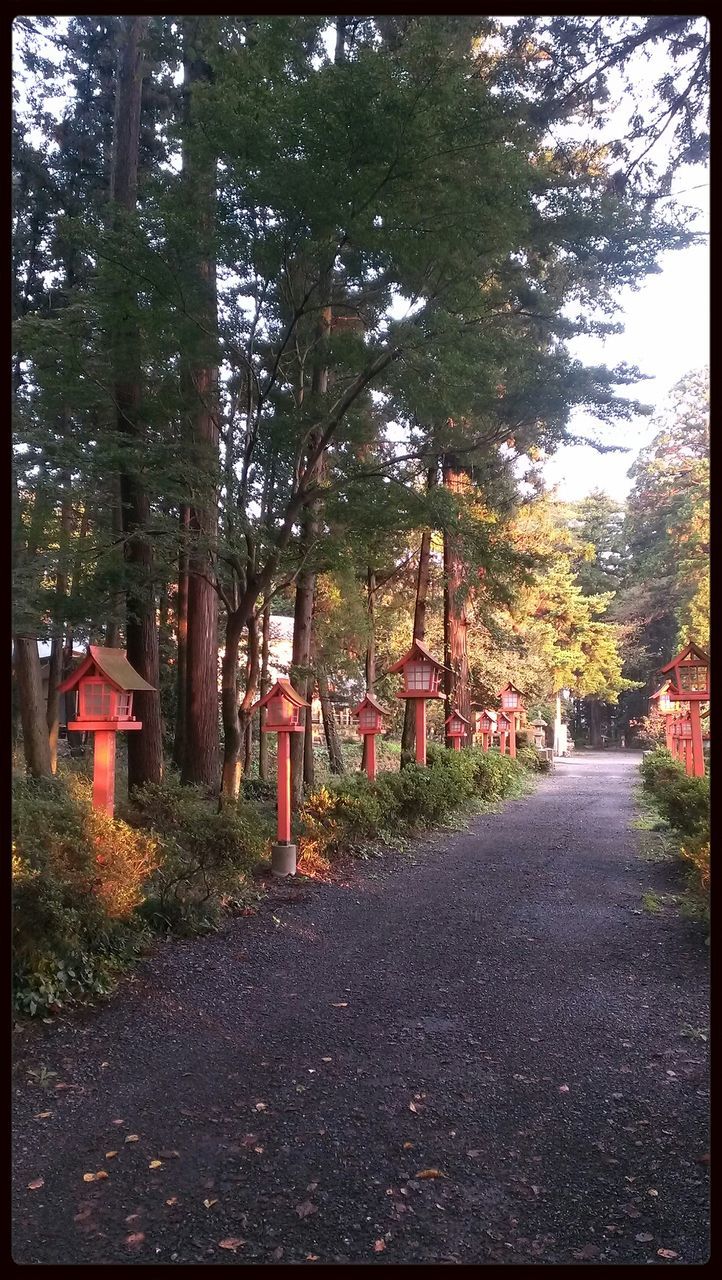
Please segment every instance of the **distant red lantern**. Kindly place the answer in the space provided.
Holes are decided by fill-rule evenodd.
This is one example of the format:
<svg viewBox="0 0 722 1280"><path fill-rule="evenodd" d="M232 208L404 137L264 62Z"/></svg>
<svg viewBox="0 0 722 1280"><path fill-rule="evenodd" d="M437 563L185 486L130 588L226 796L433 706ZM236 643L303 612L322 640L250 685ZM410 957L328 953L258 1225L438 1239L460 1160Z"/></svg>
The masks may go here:
<svg viewBox="0 0 722 1280"><path fill-rule="evenodd" d="M465 736L467 731L470 726L470 721L457 710L453 710L445 722L446 735L452 740L453 749L458 751L461 747L461 739Z"/></svg>
<svg viewBox="0 0 722 1280"><path fill-rule="evenodd" d="M506 686L500 691L501 710L511 717L513 728L509 738L510 756L516 757L516 732L521 726L526 709L523 702L523 696L521 691L509 681Z"/></svg>
<svg viewBox="0 0 722 1280"><path fill-rule="evenodd" d="M86 656L77 669L58 685L58 693L77 691L77 718L68 722L67 727L70 732L94 732L93 806L113 816L114 809L116 735L118 731L139 731L143 724L132 715L134 692L155 692L153 687L131 666L123 649L90 645Z"/></svg>
<svg viewBox="0 0 722 1280"><path fill-rule="evenodd" d="M358 732L364 737L366 744L366 770L368 778L373 780L377 775L376 746L376 735L383 730L383 718L388 712L368 691L361 702L354 710L352 714L358 717Z"/></svg>
<svg viewBox="0 0 722 1280"><path fill-rule="evenodd" d="M510 745L510 755L515 755L515 749L512 753L510 740L513 735L513 721L511 717L502 711L498 713L496 726L500 741L500 752L502 755L506 754L508 741Z"/></svg>
<svg viewBox="0 0 722 1280"><path fill-rule="evenodd" d="M404 689L396 697L416 699L416 762L426 765L426 700L443 696L439 691L441 673L446 669L443 664L437 661L421 641L415 640L404 656L389 668L390 673L402 672L404 680Z"/></svg>
<svg viewBox="0 0 722 1280"><path fill-rule="evenodd" d="M690 734L691 748L685 751L685 761L687 773L696 776L704 776L703 740L701 724L700 703L710 700L710 687L709 656L691 640L661 671L670 678L669 696L677 702L689 704Z"/></svg>
<svg viewBox="0 0 722 1280"><path fill-rule="evenodd" d="M251 711L266 706L266 718L261 727L263 732L276 732L278 736L277 759L277 841L272 848L272 873L279 876L296 874L296 847L291 841L290 733L305 732L300 716L301 711L311 705L301 697L287 680L279 679L269 691L252 706Z"/></svg>
<svg viewBox="0 0 722 1280"><path fill-rule="evenodd" d="M496 721L496 715L484 709L478 717L478 731L481 735L482 741L482 751L487 752L491 745L492 737L495 731Z"/></svg>

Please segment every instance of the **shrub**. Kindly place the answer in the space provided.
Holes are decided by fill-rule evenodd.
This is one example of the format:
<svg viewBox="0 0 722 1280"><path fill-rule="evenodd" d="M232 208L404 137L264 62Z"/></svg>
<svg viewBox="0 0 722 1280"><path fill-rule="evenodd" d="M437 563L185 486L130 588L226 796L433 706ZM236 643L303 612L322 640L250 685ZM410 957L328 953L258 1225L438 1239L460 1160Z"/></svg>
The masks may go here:
<svg viewBox="0 0 722 1280"><path fill-rule="evenodd" d="M157 784L148 784L134 791L129 808L129 818L134 825L150 828L155 834L162 854L150 878L141 913L157 927L187 932L212 925L217 919L220 899L225 896L236 897L248 883L248 876L266 850L267 833L257 812L242 801L215 811L210 807L205 789L181 785L176 777Z"/></svg>
<svg viewBox="0 0 722 1280"><path fill-rule="evenodd" d="M475 798L493 802L498 800L518 786L524 771L523 765L507 756L472 749L455 752L429 744L426 767L411 764L398 772L384 772L372 783L362 773L333 780L313 793L306 801L299 819L302 858L334 858L342 852L353 852L375 838L410 830L416 826L437 823L465 802Z"/></svg>
<svg viewBox="0 0 722 1280"><path fill-rule="evenodd" d="M32 1013L86 993L110 990L117 972L144 944L145 934L136 913L144 898L144 886L161 858L157 839L93 809L91 785L83 778L72 776L64 780L20 780L13 786L13 972L17 1006Z"/></svg>
<svg viewBox="0 0 722 1280"><path fill-rule="evenodd" d="M657 806L671 827L688 837L699 837L709 830L710 789L708 776L698 777L688 776L682 763L676 760L665 749L659 749L644 758L642 765L643 787L653 796Z"/></svg>

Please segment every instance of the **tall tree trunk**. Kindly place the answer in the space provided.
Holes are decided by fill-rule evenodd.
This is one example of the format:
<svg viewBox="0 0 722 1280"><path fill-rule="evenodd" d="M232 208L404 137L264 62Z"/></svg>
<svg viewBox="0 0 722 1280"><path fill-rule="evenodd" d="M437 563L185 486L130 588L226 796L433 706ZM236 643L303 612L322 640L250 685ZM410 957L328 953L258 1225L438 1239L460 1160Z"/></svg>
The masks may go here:
<svg viewBox="0 0 722 1280"><path fill-rule="evenodd" d="M593 748L600 748L602 745L602 705L599 699L595 698L589 698L590 718L590 743Z"/></svg>
<svg viewBox="0 0 722 1280"><path fill-rule="evenodd" d="M213 18L189 17L184 20L184 85L187 106L186 131L183 152L183 173L190 206L197 220L199 251L194 264L198 297L197 313L210 340L189 367L187 383L192 389L191 416L193 445L189 462L206 492L202 501L190 507L189 526L191 537L188 562L188 597L185 746L182 781L216 786L218 775L218 604L213 579L211 552L218 533L217 476L219 461L217 334L217 298L216 265L213 247L216 198L216 162L209 154L195 115L194 87L210 80L211 70L202 53L208 46ZM229 648L224 678L229 681L237 665L238 639Z"/></svg>
<svg viewBox="0 0 722 1280"><path fill-rule="evenodd" d="M18 690L23 738L23 745L27 771L35 778L48 778L52 776L52 766L43 695L41 669L37 641L33 636L15 636L14 641L14 667Z"/></svg>
<svg viewBox="0 0 722 1280"><path fill-rule="evenodd" d="M120 486L125 560L129 570L126 586L126 645L128 661L154 689L134 694L134 707L143 729L129 736L127 747L129 790L148 782L159 783L162 776L162 732L159 685L159 649L152 545L146 534L150 516L150 499L142 476L145 433L141 421L141 381L139 332L134 314L137 304L135 296L127 292L123 315L114 329L115 349L115 400L117 408L117 430L127 441L121 465ZM125 224L122 220L136 211L141 100L144 74L142 46L150 18L134 15L124 19L125 39L120 52L116 92L111 198L114 226L121 231Z"/></svg>
<svg viewBox="0 0 722 1280"><path fill-rule="evenodd" d="M467 638L468 619L465 605L461 599L465 578L465 571L458 544L458 536L445 528L443 542L444 576L444 663L448 669L444 674L445 702L445 719L456 709L470 722L471 716ZM458 495L464 492L469 483L468 474L455 459L449 456L443 460L443 485L451 492ZM468 746L468 734L464 735L463 744ZM454 746L448 736L446 742L447 746Z"/></svg>
<svg viewBox="0 0 722 1280"><path fill-rule="evenodd" d="M430 577L430 564L431 530L426 529L422 535L418 569L412 639L424 641L426 621L426 610ZM406 699L401 748L401 768L415 761L415 714L414 699ZM427 473L427 491L437 485L437 467L433 466Z"/></svg>
<svg viewBox="0 0 722 1280"><path fill-rule="evenodd" d="M269 648L271 607L269 601L264 606L262 618L261 660L260 677L260 694L262 698L270 689L269 663ZM268 734L263 731L266 709L262 708L260 712L259 735L259 777L263 780L267 780L269 775L268 746Z"/></svg>
<svg viewBox="0 0 722 1280"><path fill-rule="evenodd" d="M182 768L185 752L186 701L187 695L187 638L188 616L188 550L187 537L189 525L190 511L188 505L182 504L180 510L181 540L178 559L178 582L176 616L177 661L176 674L176 716L173 755L173 760L178 769Z"/></svg>
<svg viewBox="0 0 722 1280"><path fill-rule="evenodd" d="M220 793L220 804L237 799L241 778L241 752L243 737L239 716L238 679L239 649L243 626L236 615L232 614L227 619L224 650L221 667L221 703L223 727L223 758Z"/></svg>
<svg viewBox="0 0 722 1280"><path fill-rule="evenodd" d="M345 768L339 736L330 695L329 685L327 672L322 665L317 665L316 674L325 736L329 757L330 770L332 774L341 775L345 774Z"/></svg>
<svg viewBox="0 0 722 1280"><path fill-rule="evenodd" d="M113 552L113 560L120 564L125 560L121 544L123 537L123 521L120 477L115 472L110 480L111 498L111 527L113 540L116 545ZM111 594L110 613L105 632L104 645L114 648L120 646L121 636L125 613L125 594L121 586Z"/></svg>
<svg viewBox="0 0 722 1280"><path fill-rule="evenodd" d="M79 595L82 581L84 547L87 536L89 522L87 502L84 498L69 592L69 601L75 601ZM73 665L74 634L72 624L66 626L63 656L62 679L66 679L70 673ZM65 719L66 725L73 718L76 698L76 692L63 694ZM85 735L68 730L67 735L68 746L72 755L81 748Z"/></svg>
<svg viewBox="0 0 722 1280"><path fill-rule="evenodd" d="M373 568L369 566L367 570L367 620L368 634L365 661L365 673L366 691L373 694L376 676L375 610L376 575ZM368 768L368 735L364 734L363 739L361 767L364 772Z"/></svg>
<svg viewBox="0 0 722 1280"><path fill-rule="evenodd" d="M60 712L60 696L56 690L62 678L63 658L63 626L62 622L63 608L68 586L67 562L68 548L72 525L71 476L66 472L61 505L60 539L57 577L56 575L54 632L51 643L51 651L48 669L48 683L46 711L52 773L56 773Z"/></svg>

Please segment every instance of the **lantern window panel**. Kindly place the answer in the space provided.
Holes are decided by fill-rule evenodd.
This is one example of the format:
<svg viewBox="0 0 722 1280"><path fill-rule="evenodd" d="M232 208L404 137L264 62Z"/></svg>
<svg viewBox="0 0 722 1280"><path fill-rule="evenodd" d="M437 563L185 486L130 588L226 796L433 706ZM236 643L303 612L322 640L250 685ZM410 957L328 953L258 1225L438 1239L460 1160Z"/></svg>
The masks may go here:
<svg viewBox="0 0 722 1280"><path fill-rule="evenodd" d="M431 663L420 661L410 661L405 668L406 688L410 691L433 691L435 687L435 670Z"/></svg>
<svg viewBox="0 0 722 1280"><path fill-rule="evenodd" d="M518 708L519 698L517 693L509 691L502 694L502 706L504 710L511 709L513 710Z"/></svg>
<svg viewBox="0 0 722 1280"><path fill-rule="evenodd" d="M114 697L114 692L110 685L101 680L89 679L81 682L80 689L81 717L89 720L110 718L112 705Z"/></svg>
<svg viewBox="0 0 722 1280"><path fill-rule="evenodd" d="M704 692L707 688L707 679L708 669L705 665L699 664L681 664L678 671L679 679L679 687L684 690L699 692Z"/></svg>
<svg viewBox="0 0 722 1280"><path fill-rule="evenodd" d="M379 717L377 712L372 707L365 707L360 714L360 726L364 728L378 728Z"/></svg>
<svg viewBox="0 0 722 1280"><path fill-rule="evenodd" d="M117 711L118 718L122 719L126 719L130 718L132 705L132 698L133 696L131 692L123 692L118 694Z"/></svg>

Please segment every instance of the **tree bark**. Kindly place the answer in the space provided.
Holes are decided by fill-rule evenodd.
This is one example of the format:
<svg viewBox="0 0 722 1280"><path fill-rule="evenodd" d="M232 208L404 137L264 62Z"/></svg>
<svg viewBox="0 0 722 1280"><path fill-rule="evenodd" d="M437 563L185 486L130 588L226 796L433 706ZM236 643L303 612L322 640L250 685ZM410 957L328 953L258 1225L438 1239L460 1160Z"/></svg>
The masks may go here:
<svg viewBox="0 0 722 1280"><path fill-rule="evenodd" d="M162 731L159 685L159 651L152 544L146 535L150 516L150 499L142 476L144 431L141 420L142 399L139 332L134 315L137 300L129 293L125 299L125 315L115 327L115 396L118 432L126 437L127 444L120 470L120 489L125 562L129 569L126 585L126 646L128 661L154 689L135 693L134 710L143 727L129 736L127 746L129 791L148 782L159 783L162 776ZM150 18L136 15L124 19L125 40L120 52L116 93L111 190L114 226L122 230L122 218L136 211L141 101L144 74L142 45Z"/></svg>
<svg viewBox="0 0 722 1280"><path fill-rule="evenodd" d="M323 666L319 665L316 672L324 730L329 757L330 772L335 775L343 775L346 771L337 727L334 715L330 694L327 672Z"/></svg>
<svg viewBox="0 0 722 1280"><path fill-rule="evenodd" d="M448 669L444 674L445 702L445 720L455 709L470 721L471 713L467 643L468 620L465 603L461 599L465 577L464 565L460 554L458 537L451 531L445 528L443 540L444 581L444 663ZM468 487L468 474L454 458L444 458L443 471L443 484L451 493L460 494ZM446 747L453 747L453 741L446 736ZM468 734L465 734L461 744L468 745Z"/></svg>
<svg viewBox="0 0 722 1280"><path fill-rule="evenodd" d="M430 576L431 529L427 529L422 533L417 579L412 639L423 641L425 636L426 614ZM401 768L415 761L415 714L414 699L406 699L401 748ZM437 484L437 469L435 465L427 472L427 492Z"/></svg>
<svg viewBox="0 0 722 1280"><path fill-rule="evenodd" d="M111 526L113 539L116 544L113 553L113 559L119 563L123 561L123 551L121 545L123 537L123 525L120 477L114 473L110 481L111 497ZM106 628L104 642L106 646L115 648L120 646L125 609L125 595L123 589L113 590L110 608L110 615Z"/></svg>
<svg viewBox="0 0 722 1280"><path fill-rule="evenodd" d="M602 745L602 719L601 715L602 707L599 699L589 698L590 718L590 743L593 748L600 748Z"/></svg>
<svg viewBox="0 0 722 1280"><path fill-rule="evenodd" d="M180 510L181 540L178 559L178 582L176 616L177 661L176 674L176 716L173 755L173 760L178 770L182 768L185 752L185 737L187 680L188 580L188 553L187 538L190 514L189 507L182 503Z"/></svg>
<svg viewBox="0 0 722 1280"><path fill-rule="evenodd" d="M23 746L27 770L35 779L52 777L51 756L42 687L41 669L37 643L34 637L16 636L14 640L14 667L18 690L23 738Z"/></svg>
<svg viewBox="0 0 722 1280"><path fill-rule="evenodd" d="M48 683L46 712L52 771L54 775L57 770L57 756L59 729L60 696L56 689L62 678L63 658L63 627L62 623L63 607L68 588L67 560L72 521L71 476L66 472L61 505L60 538L55 594L55 609L54 632L51 643L51 651L48 669Z"/></svg>
<svg viewBox="0 0 722 1280"><path fill-rule="evenodd" d="M223 758L220 797L221 804L236 799L240 790L242 733L239 715L238 694L238 670L240 641L243 627L232 613L227 622L221 676L221 703L223 727Z"/></svg>
<svg viewBox="0 0 722 1280"><path fill-rule="evenodd" d="M269 665L269 649L271 609L269 601L264 606L262 618L261 662L260 677L260 694L262 698L270 689ZM266 709L262 708L260 712L259 737L259 778L267 781L269 773L268 748L268 734L263 731L263 725L265 721Z"/></svg>
<svg viewBox="0 0 722 1280"><path fill-rule="evenodd" d="M188 596L185 749L181 781L216 786L218 775L218 604L213 578L211 552L217 536L218 516L216 491L219 456L218 400L216 263L212 246L215 223L216 187L216 163L194 136L185 136L183 152L183 173L190 207L197 219L200 248L194 266L198 296L197 309L206 334L211 335L211 344L190 365L187 381L194 395L191 410L193 448L189 461L207 492L203 501L190 506L189 525L191 540L188 561ZM195 126L194 87L210 79L210 67L201 54L208 39L207 18L192 17L184 20L184 81L187 129ZM236 663L242 624L226 649L226 681Z"/></svg>
<svg viewBox="0 0 722 1280"><path fill-rule="evenodd" d="M375 613L375 602L376 580L375 572L372 567L368 567L367 574L367 618L368 634L365 661L365 671L366 691L373 694L376 675ZM363 771L367 771L368 759L368 735L364 734L363 739L361 767Z"/></svg>

